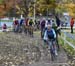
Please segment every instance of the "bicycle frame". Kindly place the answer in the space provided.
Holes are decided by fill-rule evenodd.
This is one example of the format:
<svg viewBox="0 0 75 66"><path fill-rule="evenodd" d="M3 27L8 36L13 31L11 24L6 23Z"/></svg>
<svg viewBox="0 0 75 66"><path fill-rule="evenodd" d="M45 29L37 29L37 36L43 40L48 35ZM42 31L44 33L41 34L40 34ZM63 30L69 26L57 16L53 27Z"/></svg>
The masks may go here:
<svg viewBox="0 0 75 66"><path fill-rule="evenodd" d="M54 39L50 39L52 40L48 40L49 47L50 47L51 59L53 62L56 58L55 51L56 50L55 41Z"/></svg>

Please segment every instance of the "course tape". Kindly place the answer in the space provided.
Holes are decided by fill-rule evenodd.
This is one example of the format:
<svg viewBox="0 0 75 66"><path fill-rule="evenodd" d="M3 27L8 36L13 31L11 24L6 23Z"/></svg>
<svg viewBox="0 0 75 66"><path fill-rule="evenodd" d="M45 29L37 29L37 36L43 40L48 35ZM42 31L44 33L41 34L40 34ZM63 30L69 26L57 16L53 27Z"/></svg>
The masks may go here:
<svg viewBox="0 0 75 66"><path fill-rule="evenodd" d="M64 33L67 37L73 39L74 41L75 37L75 36L66 32L67 33Z"/></svg>
<svg viewBox="0 0 75 66"><path fill-rule="evenodd" d="M75 38L75 36L72 35L66 32L61 31L66 35L66 36L74 40ZM61 37L68 45L75 49L75 45L71 43L62 37Z"/></svg>

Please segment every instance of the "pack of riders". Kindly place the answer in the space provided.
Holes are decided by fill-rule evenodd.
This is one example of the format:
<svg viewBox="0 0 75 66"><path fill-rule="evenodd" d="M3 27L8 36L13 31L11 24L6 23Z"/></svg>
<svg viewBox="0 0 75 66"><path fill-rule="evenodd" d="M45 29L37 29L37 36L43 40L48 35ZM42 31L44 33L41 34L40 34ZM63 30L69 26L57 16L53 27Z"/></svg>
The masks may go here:
<svg viewBox="0 0 75 66"><path fill-rule="evenodd" d="M27 33L32 34L33 34L33 26L34 24L33 19L26 18L26 19L23 18L19 20L17 19L14 20L13 25L14 32L19 32L19 33L23 31L27 34Z"/></svg>
<svg viewBox="0 0 75 66"><path fill-rule="evenodd" d="M44 39L44 41L45 43L48 43L48 41L49 39L54 39L54 41L56 41L57 44L57 50L59 50L61 48L59 47L59 43L58 43L58 34L61 35L60 29L61 29L61 24L60 24L60 20L59 17L55 16L55 18L53 19L53 17L51 17L45 20L44 18L43 20L41 21L40 25L41 25L41 38ZM57 51L56 51L56 55L57 55ZM54 19L56 19L54 20Z"/></svg>
<svg viewBox="0 0 75 66"><path fill-rule="evenodd" d="M15 19L13 23L13 30L14 30L14 32L21 32L24 31L27 34L29 33L29 35L33 37L33 31L34 31L34 24L36 24L36 27L37 25L40 27L40 30L41 30L41 37L44 40L45 43L47 43L51 47L51 43L50 43L51 40L53 40L53 43L56 43L57 44L57 48L56 45L54 44L55 45L55 55L58 55L57 50L61 47L59 47L59 43L58 43L58 33L60 35L62 34L60 33L60 28L59 28L61 25L60 25L60 20L59 17L55 16L55 17L51 17L46 19L45 18L41 18L41 20L39 21L39 23L34 23L33 19L26 18L26 19L20 19L19 21L18 19ZM3 28L3 31L6 31L7 28L7 25L5 23L2 28ZM72 22L72 21L71 21ZM40 26L39 25L40 25ZM58 28L59 28L59 29Z"/></svg>
<svg viewBox="0 0 75 66"><path fill-rule="evenodd" d="M60 47L59 47L59 43L58 43L58 34L61 35L60 28L59 27L60 27L60 20L59 17L56 16L54 18L53 17L50 17L51 18L45 19L45 18L41 18L41 20L40 20L38 25L40 27L40 30L41 30L41 37L44 41L47 41L48 38L50 39L51 38L51 39L55 39L57 43L57 47L59 49ZM13 30L14 30L14 32L22 32L24 30L25 33L33 37L34 25L35 24L34 22L33 19L26 18L26 19L20 19L19 21L18 19L15 19L13 23ZM6 24L3 24L2 29L3 29L3 31L6 31L7 28L7 25ZM49 28L51 28L49 29ZM72 22L72 21L71 21ZM40 25L40 26L39 25ZM59 29L58 28L59 28ZM45 39L46 39L46 40Z"/></svg>
<svg viewBox="0 0 75 66"><path fill-rule="evenodd" d="M52 27L55 30L56 33L56 38L58 39L58 34L62 34L60 33L60 29L57 30L58 27L60 26L60 19L56 16L55 17L50 16L50 18L47 18L47 19L43 18L40 19L39 24L38 26L40 27L41 30L41 38L43 38L44 37L44 33L47 28L47 26L49 23L50 25L54 25ZM20 28L20 30L24 29L24 32L27 34L27 33L30 33L31 32L33 34L34 27L33 26L34 26L34 24L37 24L33 22L33 19L27 18L26 19L21 19L21 20L16 19L14 20L13 27L14 27L14 32L18 32ZM57 40L57 43L58 43L58 40ZM37 25L36 25L37 26ZM40 25L40 26L39 26Z"/></svg>

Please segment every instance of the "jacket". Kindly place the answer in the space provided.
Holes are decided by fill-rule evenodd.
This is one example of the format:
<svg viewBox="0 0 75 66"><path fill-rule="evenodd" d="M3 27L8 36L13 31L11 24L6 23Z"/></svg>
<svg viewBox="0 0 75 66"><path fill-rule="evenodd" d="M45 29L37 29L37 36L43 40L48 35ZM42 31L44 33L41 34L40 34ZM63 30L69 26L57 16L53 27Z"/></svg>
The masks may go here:
<svg viewBox="0 0 75 66"><path fill-rule="evenodd" d="M44 34L44 39L43 37L44 40L48 40L47 31L47 29ZM51 28L52 32L53 30L54 38L56 38L56 34L53 28L52 30Z"/></svg>
<svg viewBox="0 0 75 66"><path fill-rule="evenodd" d="M72 18L70 23L70 27L71 25L73 28L74 24L74 19Z"/></svg>

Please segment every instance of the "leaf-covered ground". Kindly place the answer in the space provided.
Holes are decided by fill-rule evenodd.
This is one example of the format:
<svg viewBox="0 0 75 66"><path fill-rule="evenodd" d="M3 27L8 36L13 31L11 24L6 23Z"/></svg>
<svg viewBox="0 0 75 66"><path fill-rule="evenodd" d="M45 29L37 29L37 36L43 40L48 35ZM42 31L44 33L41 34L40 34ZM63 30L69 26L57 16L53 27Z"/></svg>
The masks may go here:
<svg viewBox="0 0 75 66"><path fill-rule="evenodd" d="M57 53L59 54L57 58L58 59L52 62L50 57L50 53L48 48L45 48L45 46L41 38L40 37L40 33L39 32L35 32L34 35L34 37L32 38L24 34L15 33L9 32L11 33L0 33L0 66L28 66L26 65L33 66L58 66L62 65L63 66L63 65L68 66L67 64L68 58L67 60L67 56L63 49L61 48L59 52Z"/></svg>

